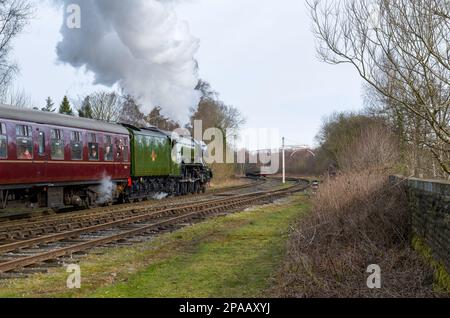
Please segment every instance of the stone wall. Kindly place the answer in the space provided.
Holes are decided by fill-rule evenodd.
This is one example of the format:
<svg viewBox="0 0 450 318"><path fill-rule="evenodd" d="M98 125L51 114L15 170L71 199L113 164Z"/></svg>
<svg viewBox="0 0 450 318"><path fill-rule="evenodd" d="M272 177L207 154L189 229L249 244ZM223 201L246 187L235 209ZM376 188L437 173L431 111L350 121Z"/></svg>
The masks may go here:
<svg viewBox="0 0 450 318"><path fill-rule="evenodd" d="M407 187L411 209L411 218L413 235L425 243L430 248L433 259L443 265L448 273L450 273L450 182L410 178L406 179L399 176L391 176L390 183L403 184Z"/></svg>

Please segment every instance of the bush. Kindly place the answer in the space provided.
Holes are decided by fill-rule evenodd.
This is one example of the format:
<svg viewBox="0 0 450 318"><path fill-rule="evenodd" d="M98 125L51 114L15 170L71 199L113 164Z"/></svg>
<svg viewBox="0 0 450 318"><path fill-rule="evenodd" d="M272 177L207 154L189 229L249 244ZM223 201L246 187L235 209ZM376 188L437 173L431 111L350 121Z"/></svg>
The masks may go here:
<svg viewBox="0 0 450 318"><path fill-rule="evenodd" d="M231 164L223 164L215 163L210 165L210 167L212 170L213 174L213 178L211 182L213 186L221 185L221 186L229 184L236 180L235 171L235 166Z"/></svg>
<svg viewBox="0 0 450 318"><path fill-rule="evenodd" d="M433 277L432 271L410 247L410 230L407 199L403 188L390 186L385 176L367 173L347 173L323 184L314 201L312 214L301 220L293 233L288 245L288 258L282 269L276 278L277 283L271 292L278 297L412 297L435 296L432 289ZM365 272L370 264L378 264L381 268L382 289L369 289L366 284L369 274Z"/></svg>
<svg viewBox="0 0 450 318"><path fill-rule="evenodd" d="M338 161L341 168L346 171L365 171L370 170L379 173L389 173L395 170L400 158L398 142L395 136L389 131L385 125L379 123L372 124L362 129L354 140L341 150L344 150L338 154Z"/></svg>

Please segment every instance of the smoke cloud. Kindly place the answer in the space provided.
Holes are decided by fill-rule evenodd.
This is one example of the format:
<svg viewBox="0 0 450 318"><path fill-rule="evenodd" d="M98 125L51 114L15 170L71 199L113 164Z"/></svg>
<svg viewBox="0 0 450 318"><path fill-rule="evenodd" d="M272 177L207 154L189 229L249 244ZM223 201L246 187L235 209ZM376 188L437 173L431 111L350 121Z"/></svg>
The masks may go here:
<svg viewBox="0 0 450 318"><path fill-rule="evenodd" d="M66 6L76 3L81 9L81 28L69 28L67 24L67 15L66 11L61 33L64 38L57 44L57 53L59 60L76 68L83 68L94 73L95 83L110 86L119 85L126 92L139 99L147 113L155 106L162 106L165 115L183 123L187 121L190 107L197 105L200 98L198 92L194 89L198 81L197 67L195 55L199 48L199 40L191 35L187 23L179 20L174 8L180 0L58 0Z"/></svg>

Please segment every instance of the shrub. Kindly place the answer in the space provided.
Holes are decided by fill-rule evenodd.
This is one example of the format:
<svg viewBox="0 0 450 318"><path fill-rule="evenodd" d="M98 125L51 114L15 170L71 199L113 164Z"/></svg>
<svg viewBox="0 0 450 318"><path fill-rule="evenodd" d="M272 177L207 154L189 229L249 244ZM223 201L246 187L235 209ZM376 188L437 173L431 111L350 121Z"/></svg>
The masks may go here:
<svg viewBox="0 0 450 318"><path fill-rule="evenodd" d="M288 258L276 278L277 282L272 290L273 294L280 297L422 297L435 295L432 289L433 277L432 271L410 247L409 217L405 191L400 187L393 187L388 184L386 177L377 174L363 173L347 173L324 183L314 200L312 213L307 217L300 220L288 244ZM378 264L381 268L382 289L369 289L366 284L369 274L365 272L370 264Z"/></svg>

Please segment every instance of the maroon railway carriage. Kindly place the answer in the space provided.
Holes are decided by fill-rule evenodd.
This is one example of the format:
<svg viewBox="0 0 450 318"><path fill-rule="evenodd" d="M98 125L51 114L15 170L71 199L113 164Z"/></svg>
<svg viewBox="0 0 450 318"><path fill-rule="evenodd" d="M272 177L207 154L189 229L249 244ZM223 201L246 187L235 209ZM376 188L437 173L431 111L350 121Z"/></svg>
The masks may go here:
<svg viewBox="0 0 450 318"><path fill-rule="evenodd" d="M16 109L0 105L0 209L24 203L32 207L43 207L60 208L68 206L78 206L83 207L109 203L119 198L121 193L126 186L130 173L130 161L129 134L126 128L119 125L105 123L93 120L39 111Z"/></svg>

